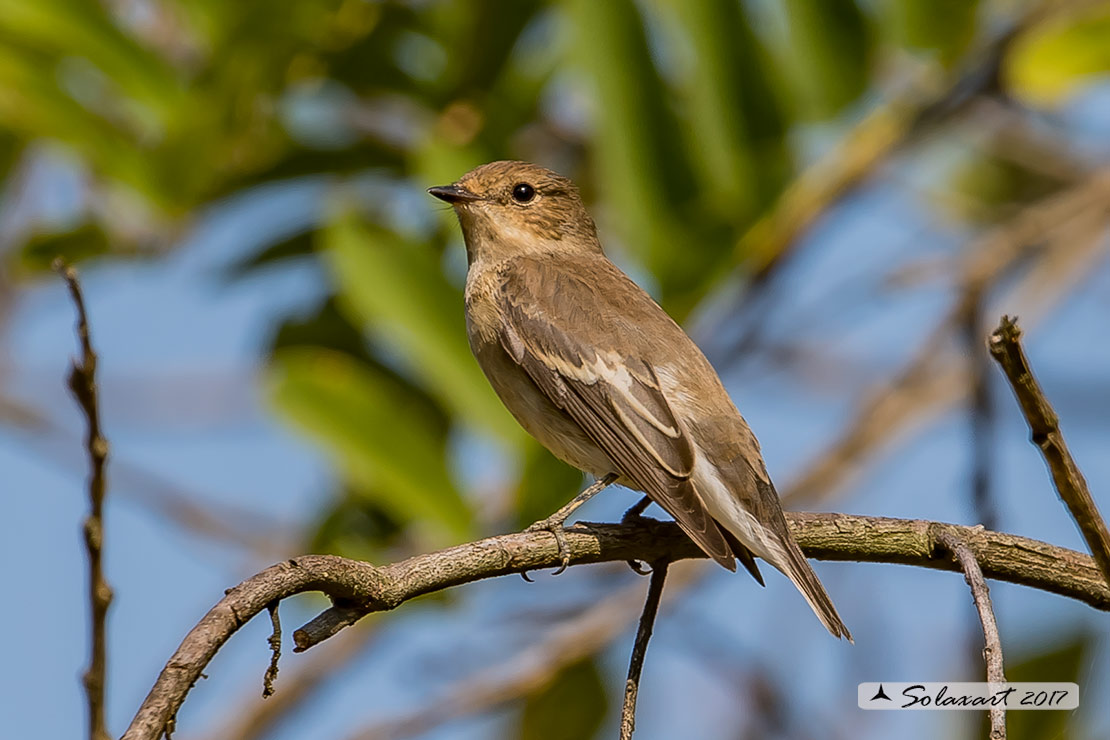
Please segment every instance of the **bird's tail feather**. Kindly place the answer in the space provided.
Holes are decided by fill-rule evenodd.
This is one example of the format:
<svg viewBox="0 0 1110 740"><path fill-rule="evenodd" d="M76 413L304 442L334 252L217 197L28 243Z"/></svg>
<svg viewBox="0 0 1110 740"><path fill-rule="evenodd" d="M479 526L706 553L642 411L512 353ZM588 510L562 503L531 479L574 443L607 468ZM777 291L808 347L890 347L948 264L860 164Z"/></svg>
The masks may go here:
<svg viewBox="0 0 1110 740"><path fill-rule="evenodd" d="M735 556L762 586L763 580L752 555L758 556L785 574L800 591L824 626L835 636L853 640L826 591L791 534L781 509L777 494L769 481L754 481L759 495L756 499L757 516L739 505L730 491L751 487L751 476L728 486L718 478L719 470L714 468L710 475L701 477L696 486L694 480L687 480L683 489L712 515L730 549L729 554ZM730 570L735 570L735 562L732 557L722 558L713 550L709 549L691 530L683 527L705 551ZM735 474L735 469L726 469L722 472Z"/></svg>
<svg viewBox="0 0 1110 740"><path fill-rule="evenodd" d="M797 587L824 626L836 637L844 637L850 642L854 642L848 629L840 617L831 599L803 553L793 538L788 536L782 539L787 560L782 563L774 563Z"/></svg>

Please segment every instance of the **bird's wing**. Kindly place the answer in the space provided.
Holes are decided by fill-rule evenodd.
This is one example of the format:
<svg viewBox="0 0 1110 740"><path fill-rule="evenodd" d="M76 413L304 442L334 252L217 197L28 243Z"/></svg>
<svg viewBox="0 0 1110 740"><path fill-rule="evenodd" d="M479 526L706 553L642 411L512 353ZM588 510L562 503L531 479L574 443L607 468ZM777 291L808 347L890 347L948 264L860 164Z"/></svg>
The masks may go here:
<svg viewBox="0 0 1110 740"><path fill-rule="evenodd" d="M567 413L618 468L619 473L636 484L675 519L682 529L709 555L730 570L735 570L734 552L701 500L691 479L695 458L694 446L662 393L654 368L629 350L629 342L620 342L622 312L618 316L610 296L599 296L598 289L573 275L553 268L539 268L541 275L534 269L509 272L501 284L502 346L549 400ZM651 301L629 282L618 287L629 301ZM574 320L584 320L592 330L590 340L573 334L569 327Z"/></svg>

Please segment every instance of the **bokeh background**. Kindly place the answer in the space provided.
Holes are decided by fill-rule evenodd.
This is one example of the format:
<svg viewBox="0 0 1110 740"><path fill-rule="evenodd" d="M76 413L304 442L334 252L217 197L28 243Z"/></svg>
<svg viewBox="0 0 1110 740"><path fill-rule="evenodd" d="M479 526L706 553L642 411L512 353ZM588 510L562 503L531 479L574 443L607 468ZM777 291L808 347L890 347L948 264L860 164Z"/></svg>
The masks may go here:
<svg viewBox="0 0 1110 740"><path fill-rule="evenodd" d="M466 261L452 213L422 192L493 158L536 160L577 180L597 219L608 254L659 299L702 344L757 434L788 507L975 523L1083 549L983 341L1003 311L1020 315L1032 360L1104 512L1110 508L1110 282L1110 3L998 0L457 0L0 0L0 547L6 567L1 619L0 725L6 738L77 738L84 723L79 677L87 648L80 521L85 508L82 421L63 385L74 343L72 307L48 263L59 254L81 267L98 351L105 428L112 445L105 565L117 596L110 615L109 729L120 733L180 638L226 588L274 561L312 550L383 561L526 525L571 497L583 478L539 449L500 407L465 347L461 299ZM274 699L259 699L269 626L256 619L223 650L179 713L179 739L395 738L573 740L613 737L632 632L647 582L624 567L596 567L472 585L374 617L308 654L284 657ZM854 706L860 680L982 680L981 629L960 576L878 564L816 564L857 643L831 641L786 580L772 573L766 589L715 567L694 566L671 580L641 687L638 738L972 738L984 732L975 713L865 713ZM1011 739L1110 737L1110 650L1107 615L1056 596L999 583L993 589L1010 680L1077 680L1084 690L1080 711L1011 713ZM586 507L582 519L614 519L637 498L615 489ZM310 618L324 601L310 596L282 605L287 630Z"/></svg>

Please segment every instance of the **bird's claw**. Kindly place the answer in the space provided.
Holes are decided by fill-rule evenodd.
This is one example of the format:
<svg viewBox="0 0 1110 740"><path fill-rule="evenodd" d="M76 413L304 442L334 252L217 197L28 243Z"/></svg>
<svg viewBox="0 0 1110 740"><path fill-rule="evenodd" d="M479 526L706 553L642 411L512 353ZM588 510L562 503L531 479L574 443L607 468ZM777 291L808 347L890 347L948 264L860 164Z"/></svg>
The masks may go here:
<svg viewBox="0 0 1110 740"><path fill-rule="evenodd" d="M551 575L556 576L564 572L569 566L571 558L570 548L566 540L564 520L557 520L550 518L535 522L523 531L527 532L548 531L555 537L560 558L561 564ZM526 580L531 580L523 573Z"/></svg>

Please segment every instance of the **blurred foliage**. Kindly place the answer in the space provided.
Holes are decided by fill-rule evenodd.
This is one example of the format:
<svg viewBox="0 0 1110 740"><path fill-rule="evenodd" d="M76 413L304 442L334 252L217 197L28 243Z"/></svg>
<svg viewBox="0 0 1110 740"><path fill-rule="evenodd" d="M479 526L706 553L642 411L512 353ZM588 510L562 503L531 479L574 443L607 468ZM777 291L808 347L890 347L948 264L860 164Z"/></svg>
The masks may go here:
<svg viewBox="0 0 1110 740"><path fill-rule="evenodd" d="M1083 12L1037 26L1023 34L1007 57L1004 69L1008 84L1018 98L1035 106L1051 106L1062 102L1096 75L1104 75L1110 68L1110 4L1093 4Z"/></svg>
<svg viewBox="0 0 1110 740"><path fill-rule="evenodd" d="M368 365L346 355L325 349L301 347L279 349L272 361L269 382L274 403L298 424L323 440L340 470L356 485L380 498L381 506L397 519L436 526L451 536L464 538L472 534L469 510L446 468L445 429L433 418L421 413L420 404L409 399L404 391Z"/></svg>
<svg viewBox="0 0 1110 740"><path fill-rule="evenodd" d="M350 490L342 493L334 503L325 510L323 515L311 529L311 538L308 549L312 552L342 553L346 556L372 562L388 560L389 551L399 545L406 526L376 503L382 497L368 496L358 491Z"/></svg>
<svg viewBox="0 0 1110 740"><path fill-rule="evenodd" d="M801 115L821 119L832 117L854 101L867 89L872 69L872 36L862 10L853 0L784 0L788 18L793 83L798 101L797 108Z"/></svg>
<svg viewBox="0 0 1110 740"><path fill-rule="evenodd" d="M990 144L971 152L953 167L948 183L948 197L957 196L962 199L954 209L961 218L971 223L991 224L1015 212L1021 205L1047 196L1067 184L1067 180L1050 173L1025 166Z"/></svg>
<svg viewBox="0 0 1110 740"><path fill-rule="evenodd" d="M946 66L958 60L973 41L978 30L978 16L982 4L976 0L899 0L899 2L884 3L885 16L892 37L907 48L935 53Z"/></svg>
<svg viewBox="0 0 1110 740"><path fill-rule="evenodd" d="M519 463L507 490L492 492L518 524L539 517L570 496L582 478L528 441L494 396L468 352L462 321L459 239L453 217L429 199L413 210L427 185L449 182L479 162L508 157L542 161L579 180L605 231L611 251L649 276L655 294L680 318L702 302L721 274L744 272L750 242L741 239L806 164L799 140L816 121L844 128L884 84L889 60L911 55L943 77L984 41L983 3L906 0L877 5L844 0L783 0L769 3L705 0L383 2L367 0L284 0L280 2L0 0L0 169L9 179L27 176L46 150L62 152L80 187L67 216L25 225L3 268L20 276L44 270L56 253L73 260L161 253L215 200L321 177L332 189L316 223L228 263L231 281L293 261L316 261L329 282L318 307L301 315L276 317L267 383L276 408L329 452L341 477L333 511L321 513L328 531L347 532L339 518L362 522L368 541L382 544L419 522L434 543L471 536L477 519L476 498L451 451L459 434L489 439ZM1059 103L1085 79L1110 67L1106 5L1027 28L1002 62L1007 93L1035 104ZM1059 184L983 147L973 149L948 173L974 221L1048 191ZM776 255L758 254L760 269Z"/></svg>
<svg viewBox="0 0 1110 740"><path fill-rule="evenodd" d="M74 263L94 257L111 254L111 246L107 237L96 224L84 223L73 231L65 232L48 232L33 235L25 242L22 255L24 265L36 271L44 271L49 269L53 260L60 256L70 263Z"/></svg>
<svg viewBox="0 0 1110 740"><path fill-rule="evenodd" d="M451 414L510 443L524 436L493 392L470 355L462 313L463 291L449 282L437 262L421 244L403 242L390 232L365 226L350 216L340 216L323 231L321 250L337 288L339 308L372 339L400 355L407 372Z"/></svg>
<svg viewBox="0 0 1110 740"><path fill-rule="evenodd" d="M570 665L563 669L542 689L526 698L520 720L519 733L515 736L521 740L590 740L597 737L607 710L606 691L596 659L588 659Z"/></svg>

